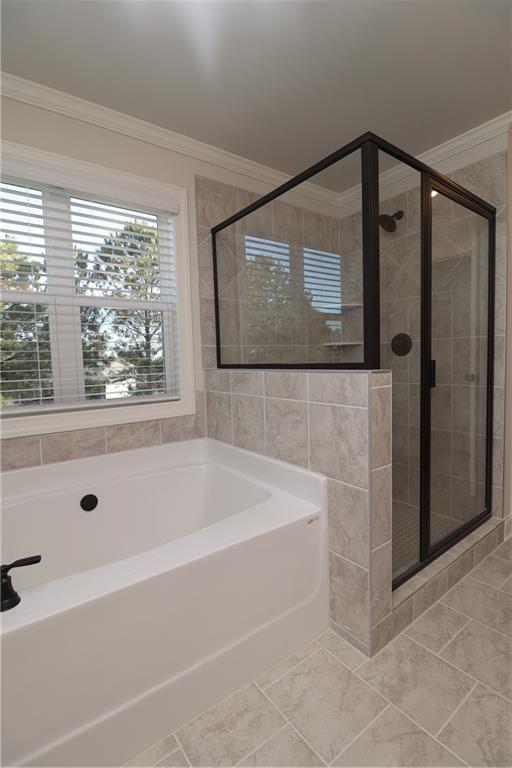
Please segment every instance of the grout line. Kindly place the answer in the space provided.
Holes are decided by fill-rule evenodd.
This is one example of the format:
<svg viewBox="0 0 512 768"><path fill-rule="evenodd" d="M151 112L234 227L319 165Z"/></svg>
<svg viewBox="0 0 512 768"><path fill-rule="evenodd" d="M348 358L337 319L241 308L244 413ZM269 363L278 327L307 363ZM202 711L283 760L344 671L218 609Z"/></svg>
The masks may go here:
<svg viewBox="0 0 512 768"><path fill-rule="evenodd" d="M263 400L263 425L264 447L264 455L267 456L267 424L266 407L266 403L267 399L264 393ZM263 390L265 394L266 383L265 378L265 374L266 373L262 372L263 378Z"/></svg>
<svg viewBox="0 0 512 768"><path fill-rule="evenodd" d="M503 587L510 578L511 578L512 574L512 573L508 575L498 588L499 590L503 590ZM509 594L508 592L507 594Z"/></svg>
<svg viewBox="0 0 512 768"><path fill-rule="evenodd" d="M372 374L367 375L366 388L367 402L368 406L366 427L367 447L367 483L368 489L366 503L366 517L368 536L368 576L366 592L367 592L367 625L368 651L371 655L372 641L373 615L374 614L373 595L373 577L374 573L373 552L373 511L372 507L373 495L373 489L372 474L373 470L372 461L373 448L372 427L374 400L372 392ZM388 588L391 590L391 583Z"/></svg>
<svg viewBox="0 0 512 768"><path fill-rule="evenodd" d="M393 538L389 539L383 543L377 546L376 548L372 549L371 548L371 553L375 553L376 552L380 549L392 543L392 539Z"/></svg>
<svg viewBox="0 0 512 768"><path fill-rule="evenodd" d="M494 554L496 550L493 550L488 557L493 556L504 562L509 563L510 565L511 561L505 558L504 558L497 554ZM501 544L505 543L507 540L503 540L505 541L499 543L496 548L497 550L501 545Z"/></svg>
<svg viewBox="0 0 512 768"><path fill-rule="evenodd" d="M320 647L330 656L347 670L350 672L354 671L346 664L340 659L336 656L334 652L323 646ZM361 666L366 662L362 662Z"/></svg>
<svg viewBox="0 0 512 768"><path fill-rule="evenodd" d="M285 720L288 724L295 732L307 745L315 755L320 761L322 765L327 765L326 761L322 758L305 737L299 730L288 718L276 704L272 700L266 693L263 689L262 689L255 683L256 686L265 697L272 706Z"/></svg>
<svg viewBox="0 0 512 768"><path fill-rule="evenodd" d="M474 580L479 582L480 583L498 590L501 590L503 584L507 581L511 574L505 578L504 582L503 583L499 585L491 584L490 583L485 581L481 578L474 574L471 574L471 576ZM479 566L475 566L475 568L477 567Z"/></svg>
<svg viewBox="0 0 512 768"><path fill-rule="evenodd" d="M346 486L358 490L360 490L368 492L369 488L364 488L345 481L334 478L327 475L323 475L329 479ZM320 473L323 474L325 473Z"/></svg>
<svg viewBox="0 0 512 768"><path fill-rule="evenodd" d="M270 670L275 666L279 664L283 663L294 656L296 654L292 654L276 664L271 666L264 672L256 678L255 677L254 681L261 690L265 690L273 685L301 664L315 655L323 648L316 640L312 641L319 646L312 651L312 652L292 666L287 671L280 675L269 683L264 687L258 681L266 672Z"/></svg>
<svg viewBox="0 0 512 768"><path fill-rule="evenodd" d="M409 713L405 712L401 707L386 697L383 693L370 683L360 676L357 672L353 671L356 677L373 691L383 698L386 702L401 713L405 717L415 725L430 738L434 740L458 759L462 761L466 766L467 764L461 757L437 740L436 736L431 733L422 725ZM477 686L475 685L472 690Z"/></svg>
<svg viewBox="0 0 512 768"><path fill-rule="evenodd" d="M286 721L281 727L270 736L262 742L254 749L247 753L235 763L235 768L250 757L254 755L257 751L269 743L269 742L290 727Z"/></svg>
<svg viewBox="0 0 512 768"><path fill-rule="evenodd" d="M311 458L310 435L310 375L308 372L306 375L306 393L307 403L306 410L307 444L307 458L308 470L311 466Z"/></svg>
<svg viewBox="0 0 512 768"><path fill-rule="evenodd" d="M329 626L335 634L350 645L356 650L366 656L366 660L370 660L370 656L365 653L366 652L360 650L359 645L361 645L368 649L369 653L369 647L366 643L351 632L338 622L337 622L330 618L330 622ZM354 641L352 644L344 635L340 634L334 629L332 625L338 626L345 634L350 636Z"/></svg>
<svg viewBox="0 0 512 768"><path fill-rule="evenodd" d="M437 651L433 652L445 661L446 661L440 654L445 650L472 621L473 620L469 619L465 623L453 636L453 637L444 644L443 644Z"/></svg>
<svg viewBox="0 0 512 768"><path fill-rule="evenodd" d="M246 688L249 688L255 681L251 680L243 684L219 699L184 722L180 724L172 734L175 736L177 741L180 742L177 735L178 731L191 724L197 719L213 709L222 702L232 697Z"/></svg>
<svg viewBox="0 0 512 768"><path fill-rule="evenodd" d="M234 439L234 432L233 409L233 397L231 381L232 375L232 371L229 371L229 388L230 408L231 430L231 444L235 446Z"/></svg>
<svg viewBox="0 0 512 768"><path fill-rule="evenodd" d="M389 710L391 705L388 703L383 710L382 710L364 727L362 731L355 736L335 757L329 764L331 766L370 728L382 715Z"/></svg>
<svg viewBox="0 0 512 768"><path fill-rule="evenodd" d="M185 757L188 766L192 765L190 760L184 748L177 735L177 732L173 732L172 736L173 735L175 739L179 749L181 749L182 752Z"/></svg>
<svg viewBox="0 0 512 768"><path fill-rule="evenodd" d="M459 610L443 603L444 606L449 608L455 612L474 622L496 633L510 641L512 641L512 637L496 629L490 625L478 619L471 617ZM440 598L441 602L444 596Z"/></svg>
<svg viewBox="0 0 512 768"><path fill-rule="evenodd" d="M477 681L470 691L466 695L448 718L442 727L436 732L435 736L436 740L441 733L451 720L453 719L456 714L466 702L469 698L473 692L478 686L479 682Z"/></svg>
<svg viewBox="0 0 512 768"><path fill-rule="evenodd" d="M242 392L231 392L234 394L244 397L266 398L271 400L275 400L298 403L309 403L315 405L327 406L343 408L351 408L359 410L369 410L367 405L362 406L355 404L308 400L308 395L304 398L296 398L270 395ZM229 390L206 388L206 391L224 394L230 394ZM209 370L220 370L218 369L206 369ZM390 464L382 465L383 466L387 466ZM309 391L309 384L307 388Z"/></svg>
<svg viewBox="0 0 512 768"><path fill-rule="evenodd" d="M329 549L328 551L335 555L335 556L340 558L366 572L367 573L369 573L369 569L362 566L354 561L350 559L345 556L338 553L333 550Z"/></svg>
<svg viewBox="0 0 512 768"><path fill-rule="evenodd" d="M510 699L502 693L498 691L487 683L480 680L473 675L466 671L458 667L452 662L444 658L439 656L440 660L445 662L455 670L465 675L476 683L481 685L494 693L502 698L509 703L512 703L512 699ZM421 647L433 654L438 655L417 641L412 638L407 637Z"/></svg>
<svg viewBox="0 0 512 768"><path fill-rule="evenodd" d="M453 663L445 659L440 657L434 652L418 641L408 636L406 638L420 647L424 650L429 652L431 655L436 656L443 662L459 673L461 673L476 683L482 682L476 678L471 674L463 670L458 667Z"/></svg>

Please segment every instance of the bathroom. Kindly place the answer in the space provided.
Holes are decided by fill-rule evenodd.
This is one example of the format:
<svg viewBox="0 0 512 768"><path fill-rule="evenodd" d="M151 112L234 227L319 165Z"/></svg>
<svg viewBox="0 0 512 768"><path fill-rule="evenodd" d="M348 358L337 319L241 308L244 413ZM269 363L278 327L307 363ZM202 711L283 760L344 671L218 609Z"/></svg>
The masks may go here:
<svg viewBox="0 0 512 768"><path fill-rule="evenodd" d="M434 3L427 0L312 1L4 0L2 7L1 349L2 461L2 764L12 766L512 766L512 464L510 281L512 94L512 3L499 0Z"/></svg>

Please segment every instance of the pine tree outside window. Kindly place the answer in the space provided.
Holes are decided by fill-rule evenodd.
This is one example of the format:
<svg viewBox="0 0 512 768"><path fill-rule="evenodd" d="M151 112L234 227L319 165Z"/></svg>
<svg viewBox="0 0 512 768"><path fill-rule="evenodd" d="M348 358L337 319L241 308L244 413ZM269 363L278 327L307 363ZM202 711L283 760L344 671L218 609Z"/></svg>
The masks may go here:
<svg viewBox="0 0 512 768"><path fill-rule="evenodd" d="M1 332L0 355L0 401L2 413L9 416L121 404L176 400L181 397L176 266L176 214L117 202L48 185L7 178L0 183L0 314Z"/></svg>

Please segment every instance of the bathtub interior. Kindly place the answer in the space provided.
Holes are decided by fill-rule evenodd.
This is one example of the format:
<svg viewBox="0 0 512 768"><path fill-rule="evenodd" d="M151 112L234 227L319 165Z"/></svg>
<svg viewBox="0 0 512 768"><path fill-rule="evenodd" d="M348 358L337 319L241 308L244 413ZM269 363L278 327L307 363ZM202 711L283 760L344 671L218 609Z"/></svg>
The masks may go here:
<svg viewBox="0 0 512 768"><path fill-rule="evenodd" d="M35 494L30 489L37 481L37 471L27 478L28 493L5 500L2 525L2 562L8 562L26 554L39 553L44 558L38 567L21 569L16 572L16 584L24 589L136 555L188 535L263 502L270 496L270 491L262 485L220 463L210 460L183 466L172 466L153 471L145 469L108 480L96 477L91 470L86 482L70 486L63 475L62 486L42 494ZM81 501L85 495L94 495L99 501L94 509L87 511L81 508Z"/></svg>

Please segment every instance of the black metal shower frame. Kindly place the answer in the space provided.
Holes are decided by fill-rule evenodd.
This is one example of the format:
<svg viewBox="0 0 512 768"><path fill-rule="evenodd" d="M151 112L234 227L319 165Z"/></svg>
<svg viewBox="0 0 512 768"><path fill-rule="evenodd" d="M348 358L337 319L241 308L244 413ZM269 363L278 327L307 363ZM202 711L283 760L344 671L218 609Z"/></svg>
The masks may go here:
<svg viewBox="0 0 512 768"><path fill-rule="evenodd" d="M221 369L342 370L353 369L380 370L379 195L379 150L387 154L421 174L421 371L420 378L421 400L420 435L420 549L418 562L392 581L394 589L431 562L491 516L492 494L492 436L493 412L495 255L495 231L496 209L490 204L452 180L372 132L367 132L215 226L211 230L212 238L217 367ZM363 253L363 361L358 363L304 363L228 364L222 362L216 238L218 233L358 150L361 151L362 219ZM482 513L433 546L430 542L431 399L435 362L431 357L432 337L431 323L432 219L432 194L434 190L442 194L487 219L489 235L487 347L486 470L485 507Z"/></svg>

